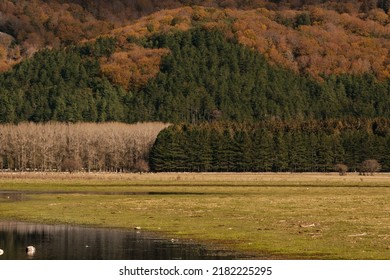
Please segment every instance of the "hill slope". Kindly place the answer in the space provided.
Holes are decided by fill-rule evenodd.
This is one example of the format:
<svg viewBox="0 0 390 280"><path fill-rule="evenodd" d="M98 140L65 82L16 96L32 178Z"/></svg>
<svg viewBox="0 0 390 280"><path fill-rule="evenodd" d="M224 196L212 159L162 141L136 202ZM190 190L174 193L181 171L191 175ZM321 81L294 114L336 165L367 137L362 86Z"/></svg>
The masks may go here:
<svg viewBox="0 0 390 280"><path fill-rule="evenodd" d="M157 58L164 54L157 76L147 80L145 85L130 78L129 89L112 82L112 76L107 76L107 61L117 53L118 40L112 37L102 38L79 47L74 47L58 51L43 51L36 54L32 59L24 61L12 70L0 76L0 100L3 105L0 111L1 122L42 121L117 121L128 122L145 121L190 122L194 123L219 119L237 121L256 121L270 119L312 119L345 118L350 116L367 118L382 117L390 117L390 88L388 82L378 80L372 75L343 75L336 77L330 77L320 82L310 77L301 76L291 70L269 64L263 55L237 43L234 39L229 40L219 31L214 29L208 30L197 28L185 32L157 35L147 39L128 38L129 42L137 41L136 45L132 43L129 51L142 49ZM144 76L149 77L153 74L144 72Z"/></svg>
<svg viewBox="0 0 390 280"><path fill-rule="evenodd" d="M115 28L127 26L121 30L141 36L171 29L182 29L201 25L221 27L228 36L236 36L242 43L263 53L271 62L287 66L291 69L316 76L345 73L373 73L380 78L389 76L389 42L389 18L387 14L389 1L366 0L362 1L295 1L199 0L170 0L166 1L146 0L83 1L75 0L48 0L18 1L2 0L0 4L0 71L8 69L14 64L43 48L57 48L81 42L110 32ZM208 6L202 8L193 4ZM149 16L140 19L144 14Z"/></svg>
<svg viewBox="0 0 390 280"><path fill-rule="evenodd" d="M364 159L373 158L381 161L384 170L390 170L389 152L390 86L390 23L386 2L368 1L359 2L346 1L341 5L331 1L283 1L278 5L270 1L166 1L162 7L152 0L102 2L104 1L35 1L33 6L27 1L0 1L0 10L7 9L0 21L0 68L7 71L0 74L0 122L5 123L62 121L67 122L99 122L116 121L132 123L142 121L161 121L180 124L161 133L151 154L152 169L159 171L330 171L336 163L345 162L356 171ZM2 158L16 159L6 151ZM194 2L208 7L192 6ZM303 7L302 2L311 4Z"/></svg>
<svg viewBox="0 0 390 280"><path fill-rule="evenodd" d="M59 8L69 19L78 15L81 26L78 32L74 32L76 25L66 24L64 31L54 30L64 45L77 42L102 32L107 35L78 44L40 51L0 76L1 122L42 121L118 121L131 122L147 120L177 122L198 122L219 119L241 121L255 121L267 119L295 119L310 118L319 119L355 117L389 117L390 33L388 17L382 9L368 9L363 13L341 13L324 8L325 4L308 6L301 10L254 8L237 1L235 6L249 9L222 9L214 7L187 6L156 12L124 26L113 29L117 25L125 24L126 20L118 14L118 20L112 20L106 32L102 31L109 21L110 13L122 5L124 10L137 10L139 14L127 12L135 17L164 7L138 0L136 7L127 1L116 1L119 6L111 5L103 16L96 7L104 7L103 2L85 2L82 7L78 1L47 1L43 3L36 0L35 6L23 1L18 2L2 1L2 9L8 9L6 15L25 14L33 27L42 26L42 38L48 34L49 23ZM1 40L8 47L7 51L0 51L0 55L9 57L9 53L38 34L27 25L20 29L8 19L2 26L15 36L21 36L20 30L26 30L26 40L2 33ZM167 7L183 5L173 0ZM41 25L31 22L33 13ZM77 36L68 40L64 33ZM100 28L94 29L87 24L96 24ZM91 33L85 32L83 28L96 31ZM222 5L222 1L212 3Z"/></svg>

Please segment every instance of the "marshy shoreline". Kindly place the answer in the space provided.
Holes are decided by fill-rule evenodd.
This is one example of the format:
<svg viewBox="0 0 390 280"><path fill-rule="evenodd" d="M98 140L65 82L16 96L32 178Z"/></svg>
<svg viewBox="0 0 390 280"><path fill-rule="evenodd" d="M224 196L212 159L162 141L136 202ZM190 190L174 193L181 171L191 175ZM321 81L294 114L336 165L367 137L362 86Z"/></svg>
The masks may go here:
<svg viewBox="0 0 390 280"><path fill-rule="evenodd" d="M355 174L340 176L334 173L113 173L21 173L1 172L0 177L0 192L23 193L24 200L11 200L4 195L0 197L0 220L11 220L47 224L65 224L133 230L136 226L164 237L190 240L219 249L236 251L249 258L268 259L390 259L388 228L390 224L390 219L387 214L390 210L390 174L380 173L373 176L359 176Z"/></svg>

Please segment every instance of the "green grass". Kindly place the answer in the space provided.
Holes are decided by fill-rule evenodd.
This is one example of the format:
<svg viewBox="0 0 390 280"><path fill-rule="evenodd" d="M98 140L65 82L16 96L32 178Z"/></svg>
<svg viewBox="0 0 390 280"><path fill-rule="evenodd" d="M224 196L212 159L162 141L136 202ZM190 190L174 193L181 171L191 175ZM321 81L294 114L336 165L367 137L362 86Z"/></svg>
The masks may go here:
<svg viewBox="0 0 390 280"><path fill-rule="evenodd" d="M367 177L352 175L341 177L335 174L171 174L113 175L84 176L78 175L47 175L43 178L31 175L0 175L0 191L9 190L33 191L42 193L26 194L23 201L16 201L0 196L0 219L62 224L68 223L101 227L125 228L132 229L139 225L142 229L158 232L167 237L177 237L185 239L192 239L211 246L241 251L255 258L288 259L390 259L390 174ZM138 194L125 195L121 192L133 192Z"/></svg>

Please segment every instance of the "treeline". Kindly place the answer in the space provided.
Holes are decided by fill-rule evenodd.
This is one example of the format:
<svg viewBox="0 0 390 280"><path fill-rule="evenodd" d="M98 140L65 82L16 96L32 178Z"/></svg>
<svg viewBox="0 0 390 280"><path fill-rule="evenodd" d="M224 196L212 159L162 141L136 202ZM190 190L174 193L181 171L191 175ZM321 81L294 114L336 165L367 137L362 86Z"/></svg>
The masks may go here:
<svg viewBox="0 0 390 280"><path fill-rule="evenodd" d="M218 122L195 125L182 124L169 127L160 133L150 153L150 165L152 171L199 172L326 172L335 171L335 165L341 163L347 165L352 172L358 170L362 162L368 159L377 160L382 166L382 171L390 171L390 119L365 120L361 119L349 119L344 121L339 120L290 122L276 121L269 121L254 123L224 123Z"/></svg>
<svg viewBox="0 0 390 280"><path fill-rule="evenodd" d="M149 152L159 132L168 125L161 123L142 123L130 125L119 123L107 123L103 124L89 123L70 124L58 123L37 124L33 123L22 123L18 125L0 125L0 170L5 171L86 171L129 172L149 170L148 162Z"/></svg>
<svg viewBox="0 0 390 280"><path fill-rule="evenodd" d="M340 12L367 12L373 9L379 8L387 12L390 7L390 1L386 0L345 0L341 1L331 0L270 0L266 7L271 8L285 8L298 9L307 6L312 6L316 5L334 9ZM251 1L245 1L248 2L253 2Z"/></svg>

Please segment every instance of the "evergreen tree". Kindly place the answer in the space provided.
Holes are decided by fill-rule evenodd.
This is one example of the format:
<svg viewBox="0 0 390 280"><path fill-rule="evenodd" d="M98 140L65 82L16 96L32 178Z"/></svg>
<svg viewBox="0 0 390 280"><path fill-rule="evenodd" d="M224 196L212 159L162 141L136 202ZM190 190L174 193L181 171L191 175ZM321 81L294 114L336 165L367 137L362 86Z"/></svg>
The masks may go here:
<svg viewBox="0 0 390 280"><path fill-rule="evenodd" d="M245 131L239 130L234 132L232 143L232 155L234 159L233 166L233 171L238 172L246 172L251 171L252 167L251 160L252 162L251 154L252 146L251 139Z"/></svg>
<svg viewBox="0 0 390 280"><path fill-rule="evenodd" d="M273 138L271 134L268 130L264 129L256 129L252 135L252 157L253 171L267 172L271 171L272 167L272 160Z"/></svg>
<svg viewBox="0 0 390 280"><path fill-rule="evenodd" d="M283 131L279 131L274 135L273 140L272 162L272 171L277 172L283 172L287 170L288 166L288 150L285 139Z"/></svg>

